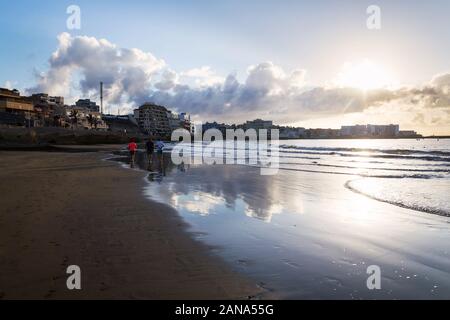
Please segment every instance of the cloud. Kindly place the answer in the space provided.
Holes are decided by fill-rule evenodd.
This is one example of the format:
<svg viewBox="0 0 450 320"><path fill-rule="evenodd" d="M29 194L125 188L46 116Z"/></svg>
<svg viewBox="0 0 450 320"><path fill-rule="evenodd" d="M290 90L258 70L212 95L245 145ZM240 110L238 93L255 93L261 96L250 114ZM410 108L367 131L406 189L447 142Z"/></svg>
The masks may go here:
<svg viewBox="0 0 450 320"><path fill-rule="evenodd" d="M240 81L235 72L224 76L218 75L209 65L178 72L169 68L164 61L147 52L137 49L121 48L107 40L84 36L72 36L63 32L58 38L58 47L49 60L48 72L36 74L37 82L36 86L28 90L32 92L47 92L53 95L70 95L77 92L85 97L98 98L99 81L104 81L106 103L128 111L145 101L151 101L181 112L189 112L198 119L237 122L257 117L271 119L279 123L293 123L301 120L364 112L368 110L401 110L408 109L418 115L414 122L422 121L437 122L437 116L448 115L444 111L450 109L450 73L438 74L427 83L421 86L392 89L383 88L364 91L356 88L332 86L312 86L306 82L307 72L302 69L286 70L270 61L259 63L248 67L246 76ZM438 110L437 114L422 119L419 113L425 110Z"/></svg>
<svg viewBox="0 0 450 320"><path fill-rule="evenodd" d="M248 76L245 83L248 88L264 92L269 95L274 95L280 93L287 92L293 88L298 88L303 85L306 72L303 70L295 70L288 76L281 67L275 65L271 62L265 62L249 67L247 72Z"/></svg>
<svg viewBox="0 0 450 320"><path fill-rule="evenodd" d="M105 101L115 104L125 103L130 101L143 102L147 97L153 76L165 67L165 62L149 53L135 48L131 49L120 48L104 39L99 40L93 37L81 36L74 37L67 33L62 33L58 38L58 47L49 60L50 69L44 73L37 74L37 85L27 90L31 92L47 92L53 95L70 95L70 89L79 89L84 96L98 95L99 82L104 81L105 95ZM78 83L72 83L79 78Z"/></svg>
<svg viewBox="0 0 450 320"><path fill-rule="evenodd" d="M10 90L14 89L14 88L17 84L17 82L15 81L6 80L4 83L3 87Z"/></svg>
<svg viewBox="0 0 450 320"><path fill-rule="evenodd" d="M179 82L179 77L177 73L175 71L168 69L169 70L165 70L162 74L161 79L159 82L155 83L154 87L159 90L166 91L175 88L175 87Z"/></svg>
<svg viewBox="0 0 450 320"><path fill-rule="evenodd" d="M274 113L275 107L285 103L292 104L297 94L303 90L306 71L300 69L287 73L280 67L268 61L248 67L247 76L244 82L240 83L235 73L231 73L225 78L210 85L193 87L185 85L174 92L162 92L158 90L152 92L150 100L195 114L206 116L218 116L229 119L234 118L238 119L250 113L263 115L265 113ZM205 77L213 74L208 67L190 70L181 74L197 77L201 76Z"/></svg>
<svg viewBox="0 0 450 320"><path fill-rule="evenodd" d="M203 66L199 68L194 68L183 72L182 71L180 75L183 77L192 78L194 79L194 83L198 86L210 86L221 83L225 80L224 79L223 77L219 76L208 66Z"/></svg>
<svg viewBox="0 0 450 320"><path fill-rule="evenodd" d="M287 73L281 68L270 62L266 62L249 67L246 78L243 82L239 82L235 74L229 74L222 83L205 87L195 88L188 87L173 93L153 91L150 99L158 103L167 105L200 115L205 119L223 119L231 121L260 117L272 119L280 123L291 123L301 120L362 112L366 110L386 106L401 111L405 109L416 110L450 108L450 99L449 84L450 74L443 74L435 77L428 83L419 87L403 87L395 89L380 89L364 90L349 87L309 86L305 84L305 71L297 70Z"/></svg>

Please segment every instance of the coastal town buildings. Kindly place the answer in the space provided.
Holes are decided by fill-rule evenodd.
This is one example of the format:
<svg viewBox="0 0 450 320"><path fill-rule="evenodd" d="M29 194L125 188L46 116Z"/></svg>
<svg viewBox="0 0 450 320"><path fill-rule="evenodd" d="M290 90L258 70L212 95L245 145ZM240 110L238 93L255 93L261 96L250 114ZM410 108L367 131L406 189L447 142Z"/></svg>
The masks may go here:
<svg viewBox="0 0 450 320"><path fill-rule="evenodd" d="M64 127L66 124L65 112L64 97L52 97L45 93L39 93L37 94L33 94L30 98L34 106L36 112L35 121L35 126L49 126Z"/></svg>
<svg viewBox="0 0 450 320"><path fill-rule="evenodd" d="M184 112L179 114L180 127L181 127L189 131L191 131L192 126L191 121L190 115Z"/></svg>
<svg viewBox="0 0 450 320"><path fill-rule="evenodd" d="M229 124L213 122L207 122L202 125L202 133L210 129L217 129L225 136L227 129L245 129L243 130L253 129L258 130L263 129L267 129L270 137L270 129L279 129L279 139L327 139L350 138L417 138L422 136L411 130L401 131L399 125L395 124L385 125L364 125L342 126L341 129L323 128L314 128L306 129L302 127L285 126L273 125L273 121L257 119L256 120L248 121L242 124Z"/></svg>
<svg viewBox="0 0 450 320"><path fill-rule="evenodd" d="M40 93L36 94L32 94L30 98L34 105L34 106L38 106L43 105L53 107L64 107L64 97L56 96L49 96L48 94L44 93Z"/></svg>
<svg viewBox="0 0 450 320"><path fill-rule="evenodd" d="M108 127L108 131L117 132L130 134L138 136L141 132L138 123L133 115L103 115L102 118Z"/></svg>
<svg viewBox="0 0 450 320"><path fill-rule="evenodd" d="M168 110L164 106L160 106L152 103L145 103L134 111L134 115L141 129L145 134L150 135L157 137L170 137L171 132L169 119L168 114Z"/></svg>
<svg viewBox="0 0 450 320"><path fill-rule="evenodd" d="M280 132L279 133L279 138L282 139L297 139L304 138L306 133L305 132L306 129L302 127L279 127Z"/></svg>
<svg viewBox="0 0 450 320"><path fill-rule="evenodd" d="M269 129L273 128L273 121L268 121L259 119L255 119L257 120L248 121L243 125L244 129L253 129L257 130L264 129Z"/></svg>
<svg viewBox="0 0 450 320"><path fill-rule="evenodd" d="M305 130L305 138L316 139L328 139L337 138L341 137L341 130L337 129L323 128L311 128L313 129L309 129Z"/></svg>
<svg viewBox="0 0 450 320"><path fill-rule="evenodd" d="M159 138L170 139L172 131L181 128L188 130L193 135L198 129L203 133L210 129L218 129L225 138L227 129L253 129L257 131L267 129L270 138L270 129L279 129L279 139L304 139L365 138L421 138L420 134L412 130L400 130L399 124L377 125L372 124L343 126L339 129L323 128L313 128L307 129L300 127L274 125L273 121L260 119L250 120L240 124L228 124L215 122L207 122L198 128L191 121L190 115L186 113L176 113L163 106L148 102L134 110L134 114L119 116L102 114L96 102L89 99L80 99L72 106L65 105L64 97L52 96L46 93L37 93L30 96L22 96L18 90L12 89L0 88L0 126L5 127L17 126L22 127L61 127L75 129L100 130L107 130L138 135L143 134Z"/></svg>
<svg viewBox="0 0 450 320"><path fill-rule="evenodd" d="M34 106L30 98L21 96L19 90L11 90L4 88L0 88L0 123L4 126L34 126L34 119L35 111Z"/></svg>
<svg viewBox="0 0 450 320"><path fill-rule="evenodd" d="M95 103L97 102L92 101L89 99L80 99L75 103L76 107L85 109L91 111L96 112L100 112L100 107Z"/></svg>
<svg viewBox="0 0 450 320"><path fill-rule="evenodd" d="M399 132L399 126L398 124L394 125L393 124L387 125L374 125L368 124L367 127L367 134L370 136L387 136L394 137L398 136Z"/></svg>
<svg viewBox="0 0 450 320"><path fill-rule="evenodd" d="M400 138L418 138L423 137L415 131L413 130L400 130L397 137Z"/></svg>
<svg viewBox="0 0 450 320"><path fill-rule="evenodd" d="M219 130L225 138L226 134L226 130L231 128L231 126L223 123L211 122L207 122L203 124L202 125L202 133L204 134L207 130L214 129Z"/></svg>
<svg viewBox="0 0 450 320"><path fill-rule="evenodd" d="M379 125L374 125L369 124L365 125L341 126L341 136L344 137L397 137L399 134L399 124Z"/></svg>
<svg viewBox="0 0 450 320"><path fill-rule="evenodd" d="M64 97L52 96L46 93L37 93L30 96L21 96L18 90L11 90L4 88L0 88L0 126L9 127L13 126L26 127L62 127L69 128L107 130L107 124L102 120L102 116L96 103L86 99L81 99L77 101L76 105L70 106L65 105L64 101Z"/></svg>
<svg viewBox="0 0 450 320"><path fill-rule="evenodd" d="M179 119L178 114L172 112L168 110L167 113L167 115L169 123L170 130L172 131L177 129L180 128L180 123Z"/></svg>
<svg viewBox="0 0 450 320"><path fill-rule="evenodd" d="M168 110L167 117L168 115L170 130L173 131L180 128L190 131L191 129L191 124L190 117L189 115L185 113L181 113L179 114Z"/></svg>
<svg viewBox="0 0 450 320"><path fill-rule="evenodd" d="M137 109L134 110L134 116L139 126L144 133L156 137L170 137L172 132L177 129L182 128L191 132L191 125L190 116L185 113L180 113L180 114L173 112L165 107L151 103L145 103Z"/></svg>
<svg viewBox="0 0 450 320"><path fill-rule="evenodd" d="M82 107L75 105L74 106L66 107L65 109L66 113L66 117L70 120L69 123L72 128L82 129L86 129L107 130L108 126L102 118L101 113L97 111L93 111L92 109L86 107Z"/></svg>

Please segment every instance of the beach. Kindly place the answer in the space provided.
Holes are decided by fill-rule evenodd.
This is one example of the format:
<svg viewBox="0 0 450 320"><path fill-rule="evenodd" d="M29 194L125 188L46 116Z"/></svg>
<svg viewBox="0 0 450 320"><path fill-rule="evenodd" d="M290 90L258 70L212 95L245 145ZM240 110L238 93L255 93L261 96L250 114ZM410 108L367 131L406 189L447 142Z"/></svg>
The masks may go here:
<svg viewBox="0 0 450 320"><path fill-rule="evenodd" d="M231 270L221 259L211 253L213 248L194 240L186 231L186 223L169 207L145 198L142 191L145 185L143 171L125 169L116 163L103 160L109 156L109 150L100 152L0 152L0 191L1 195L0 234L0 299L240 299L257 298L264 291L253 282ZM68 290L66 286L67 275L66 270L69 265L78 265L81 269L81 290Z"/></svg>
<svg viewBox="0 0 450 320"><path fill-rule="evenodd" d="M279 146L279 170L273 175L261 175L260 166L247 163L241 164L174 164L171 159L172 144L168 143L161 163L156 153L150 162L143 148L137 152L135 166L130 166L128 153L123 146L54 146L51 152L1 152L1 183L0 250L0 297L7 299L23 298L54 299L395 299L448 299L450 295L449 208L447 200L450 180L450 141L400 140L351 141L337 140L291 140ZM69 291L66 287L66 267L77 264L82 269L82 291ZM373 290L368 287L369 269L375 266L380 270L380 289Z"/></svg>
<svg viewBox="0 0 450 320"><path fill-rule="evenodd" d="M154 167L148 174L145 194L148 198L173 206L189 225L189 230L200 242L220 248L215 252L234 269L256 281L258 285L282 299L448 299L450 295L449 208L448 204L450 147L449 140L400 140L285 140L280 146L279 171L273 175L262 175L258 165L216 164L190 164L174 165L167 161L164 170L155 173ZM373 265L380 269L381 289L370 290L367 285L370 269ZM141 154L141 168L146 169L146 156Z"/></svg>

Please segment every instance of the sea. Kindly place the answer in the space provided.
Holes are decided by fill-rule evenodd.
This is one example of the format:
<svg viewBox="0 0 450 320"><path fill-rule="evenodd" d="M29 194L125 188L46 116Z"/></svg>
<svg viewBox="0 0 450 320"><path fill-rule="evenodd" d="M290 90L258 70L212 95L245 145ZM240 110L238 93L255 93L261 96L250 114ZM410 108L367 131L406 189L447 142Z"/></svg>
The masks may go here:
<svg viewBox="0 0 450 320"><path fill-rule="evenodd" d="M283 299L450 299L450 289L450 139L351 139L345 140L282 140L273 145L279 156L278 171L272 175L262 175L260 163L224 164L210 161L206 164L172 163L170 153L175 145L167 145L163 166L155 159L148 165L145 153L141 152L141 167L147 170L145 196L173 207L189 226L188 233L211 248L211 254L218 256L234 270L254 280L264 293L260 298L273 297ZM379 277L379 289L368 283L375 280L372 276ZM374 265L379 274L373 275Z"/></svg>

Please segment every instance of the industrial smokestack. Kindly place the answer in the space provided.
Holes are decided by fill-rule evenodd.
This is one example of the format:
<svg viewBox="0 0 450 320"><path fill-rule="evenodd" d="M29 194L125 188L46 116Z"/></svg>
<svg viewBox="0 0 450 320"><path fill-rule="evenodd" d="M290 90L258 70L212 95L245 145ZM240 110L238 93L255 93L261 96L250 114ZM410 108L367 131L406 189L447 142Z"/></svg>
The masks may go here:
<svg viewBox="0 0 450 320"><path fill-rule="evenodd" d="M101 114L103 114L103 82L100 82L100 100L101 110Z"/></svg>

